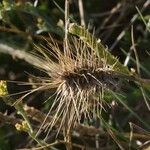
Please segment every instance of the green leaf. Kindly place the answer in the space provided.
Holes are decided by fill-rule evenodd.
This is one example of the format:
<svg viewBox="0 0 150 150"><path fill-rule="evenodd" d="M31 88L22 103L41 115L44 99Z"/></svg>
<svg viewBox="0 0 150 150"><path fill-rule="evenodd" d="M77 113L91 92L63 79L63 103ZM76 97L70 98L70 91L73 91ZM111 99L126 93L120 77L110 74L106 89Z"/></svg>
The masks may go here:
<svg viewBox="0 0 150 150"><path fill-rule="evenodd" d="M127 75L131 74L130 73L130 72L127 67L123 66L124 65L120 63L117 58L112 55L107 49L107 48L104 47L100 41L101 40L98 40L90 33L83 27L76 25L78 24L73 23L69 25L69 33L70 33L77 36L93 50L97 53L98 57L102 60L107 60L107 64L112 65L114 65L114 67L113 67L115 71L126 74Z"/></svg>
<svg viewBox="0 0 150 150"><path fill-rule="evenodd" d="M6 82L7 81L0 80L0 96L4 96L8 95L7 87Z"/></svg>

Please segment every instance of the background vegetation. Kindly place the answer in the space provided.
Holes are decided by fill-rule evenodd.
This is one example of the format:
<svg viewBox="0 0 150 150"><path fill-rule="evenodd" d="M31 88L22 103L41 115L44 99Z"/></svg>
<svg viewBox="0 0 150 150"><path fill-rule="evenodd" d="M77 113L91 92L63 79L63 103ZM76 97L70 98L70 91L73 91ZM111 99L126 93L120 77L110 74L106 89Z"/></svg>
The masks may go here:
<svg viewBox="0 0 150 150"><path fill-rule="evenodd" d="M84 24L95 37L101 39L103 45L107 45L111 53L119 58L120 62L126 65L138 74L139 74L138 69L137 57L140 63L140 76L143 78L149 79L150 75L150 11L150 0L115 0L111 1L101 0L87 0L82 2L83 6L84 18L81 18L82 6L77 3L81 0L70 0L70 12L71 21L76 22L83 25ZM80 126L80 130L75 130L79 135L73 135L74 150L83 148L92 149L119 149L146 149L150 144L150 118L149 120L150 111L145 103L145 99L142 95L146 96L146 102L149 103L149 87L145 89L143 94L138 86L132 82L124 82L121 91L124 106L117 102L112 104L112 108L109 108L108 111L103 113L103 117L105 120L104 127L96 121L94 120L90 124L94 127L89 127L85 122L85 126ZM59 45L62 47L64 35L64 19L65 1L63 0L9 0L0 0L0 44L4 44L16 49L28 52L34 51L34 44L38 45L45 44L45 40L50 41L49 33ZM25 148L33 148L37 146L37 143L25 132L17 131L14 125L22 119L16 112L15 108L8 105L1 100L0 105L0 150L9 150ZM7 55L3 53L0 53L0 80L23 81L31 82L31 80L28 74L37 75L42 75L41 72L36 69L30 64L23 60L19 59L15 55ZM46 91L44 92L38 92L24 99L24 103L41 111L47 113L51 104L49 100L46 104L45 101L53 91ZM8 93L11 94L30 89L30 86L19 85L19 82L8 82ZM58 145L51 147L53 149L66 149L61 141ZM56 133L54 132L49 139L48 143L54 142ZM37 120L30 116L31 122L35 127L37 124ZM12 95L12 99L17 99L22 95ZM57 138L62 140L62 134ZM106 128L112 129L107 131ZM99 146L100 148L97 147L97 141ZM98 141L96 138L98 135Z"/></svg>

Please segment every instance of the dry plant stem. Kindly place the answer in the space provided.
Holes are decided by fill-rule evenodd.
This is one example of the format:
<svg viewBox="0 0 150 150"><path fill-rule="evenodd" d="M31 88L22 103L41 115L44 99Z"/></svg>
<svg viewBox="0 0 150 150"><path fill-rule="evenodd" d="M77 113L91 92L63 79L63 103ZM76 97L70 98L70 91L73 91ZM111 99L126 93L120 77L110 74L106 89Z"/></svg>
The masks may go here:
<svg viewBox="0 0 150 150"><path fill-rule="evenodd" d="M122 10L119 15L119 16L115 22L113 24L112 22L112 27L114 27L118 25L121 21L127 14L129 10L129 6L130 8L129 4L128 7L125 1L121 4L121 6L120 7L122 6L121 10L122 8ZM104 42L106 42L109 38L113 32L115 28L111 28L106 35L105 39L104 37ZM120 8L119 8L119 9L120 9Z"/></svg>
<svg viewBox="0 0 150 150"><path fill-rule="evenodd" d="M141 74L140 71L140 64L138 54L136 48L134 39L133 26L131 26L131 35L132 45L136 60L137 68L137 70L139 78L142 76L139 74ZM140 86L140 89L143 96L144 101L149 111L150 111L150 106L146 97L145 92L142 86Z"/></svg>
<svg viewBox="0 0 150 150"><path fill-rule="evenodd" d="M120 149L121 150L125 150L122 145L121 143L117 138L115 134L109 124L106 122L105 121L102 117L100 117L105 126L106 129L109 134L117 145Z"/></svg>
<svg viewBox="0 0 150 150"><path fill-rule="evenodd" d="M13 58L18 58L24 60L30 64L35 65L33 66L47 68L47 64L44 64L42 60L39 59L41 58L33 57L33 55L28 54L30 53L24 52L26 51L22 49L20 50L16 49L4 44L1 44L0 42L0 52L11 55Z"/></svg>
<svg viewBox="0 0 150 150"><path fill-rule="evenodd" d="M83 1L82 0L78 0L79 11L80 15L81 25L84 26L85 26L84 12L83 5Z"/></svg>
<svg viewBox="0 0 150 150"><path fill-rule="evenodd" d="M69 0L65 0L65 31L64 44L64 52L66 52L67 54L68 48L68 33L69 19Z"/></svg>
<svg viewBox="0 0 150 150"><path fill-rule="evenodd" d="M85 136L85 135L90 137L94 137L98 132L101 135L106 135L103 130L97 129L96 128L92 126L92 127L87 126L78 124L74 129L76 132L83 136ZM29 106L25 105L24 108L26 112L26 114L34 120L40 123L44 122L43 121L43 118L45 118L46 114L43 114L41 111ZM21 124L22 120L20 119L14 118L16 117L5 115L7 114L0 113L0 121L1 119L0 125L3 125L5 123L9 123L13 125L14 127L16 124L17 123ZM150 133L148 132L145 133L144 131L140 133L133 133L133 139L139 139L146 140L150 140ZM130 137L130 133L124 133L125 137ZM52 116L49 116L48 121L47 119L47 123L51 121L49 120L52 120ZM58 125L59 127L59 122L57 126L56 124L56 129ZM139 130L141 130L140 128Z"/></svg>
<svg viewBox="0 0 150 150"><path fill-rule="evenodd" d="M130 130L129 143L129 149L131 149L131 147L133 139L133 127L131 122L129 122Z"/></svg>
<svg viewBox="0 0 150 150"><path fill-rule="evenodd" d="M71 129L67 129L67 126L65 130L64 128L64 133L65 131L64 136L65 134L64 141L66 142L65 146L66 144L66 149L68 150L72 150L72 141L71 137L72 139L71 134Z"/></svg>
<svg viewBox="0 0 150 150"><path fill-rule="evenodd" d="M134 36L133 25L131 27L131 35L132 47L135 55L137 68L138 75L140 78L140 73L141 75L140 70L140 64L138 54L136 49L136 45L134 40Z"/></svg>
<svg viewBox="0 0 150 150"><path fill-rule="evenodd" d="M142 20L145 25L147 30L150 32L150 27L149 29L148 24L143 17L138 7L136 5L136 8Z"/></svg>
<svg viewBox="0 0 150 150"><path fill-rule="evenodd" d="M76 124L75 128L74 126L74 130L80 134L81 135L95 136L98 133L102 135L102 134L106 134L105 133L103 130L94 128L94 127L87 126L79 124ZM46 118L46 114L42 113L41 111L34 108L35 107L30 107L26 105L24 105L24 109L29 117L30 117L34 120L35 120L40 123L41 123L45 120L43 119ZM54 117L49 115L45 123L46 124L48 124L53 118ZM58 128L60 123L61 123L61 119L58 119L60 120L56 123L58 124L55 124L55 127Z"/></svg>
<svg viewBox="0 0 150 150"><path fill-rule="evenodd" d="M135 14L131 19L129 25L126 27L125 28L117 37L115 41L110 48L110 50L113 50L115 47L124 36L127 30L137 19L139 15L137 14ZM142 13L145 9L146 11L146 8L148 8L150 4L150 1L148 0L144 3L144 4L141 10Z"/></svg>
<svg viewBox="0 0 150 150"><path fill-rule="evenodd" d="M122 7L121 3L116 3L118 4L114 7L113 7L111 11L109 12L108 13L109 16L105 19L100 27L100 29L99 27L96 31L96 33L99 33L101 29L103 29L106 24L107 24L114 14L116 14L116 11L117 13L119 9L120 11L121 5Z"/></svg>
<svg viewBox="0 0 150 150"><path fill-rule="evenodd" d="M36 35L30 34L32 33L22 31L16 28L11 28L0 26L0 30L1 32L16 33L26 38L27 38L31 39L29 40L30 44L34 44L32 43L34 42L30 41L32 39L28 37L31 37L39 40L50 41L51 43L51 38L50 38L46 36ZM56 39L52 39L55 41L60 44L62 44L62 42Z"/></svg>
<svg viewBox="0 0 150 150"><path fill-rule="evenodd" d="M120 149L121 150L125 150L118 139L116 137L111 129L107 129L107 131L109 134L117 144Z"/></svg>
<svg viewBox="0 0 150 150"><path fill-rule="evenodd" d="M69 55L69 51L68 38L68 34L69 20L69 0L65 0L65 31L64 46L64 53L65 53ZM66 121L66 125L64 127L64 139L66 143L67 141L66 145L66 149L68 150L72 150L72 146L71 141L72 143L71 136L71 128L69 126L69 119L70 117L68 113L67 116L67 117L65 121Z"/></svg>
<svg viewBox="0 0 150 150"><path fill-rule="evenodd" d="M127 16L130 11L130 7L132 7L130 3L129 5L125 0L123 3L122 1L122 9L121 7L122 11L121 10L120 14L118 18L112 25L112 27L114 27L118 25L121 20ZM106 37L104 39L105 43L107 41L113 32L114 30L114 28L111 28L108 33L107 35L106 33ZM142 3L143 0L139 0L138 3Z"/></svg>
<svg viewBox="0 0 150 150"><path fill-rule="evenodd" d="M50 148L57 145L61 144L65 144L65 145L69 143L65 143L67 142L60 140L58 140L53 143L45 145L47 146L36 147L38 148L24 149L16 149L19 150L43 150L45 148ZM88 148L84 146L78 144L72 143L72 147L73 146L81 150L84 150ZM89 147L88 150L99 150L99 149L95 149L94 147L94 149ZM104 147L104 150L108 150L109 149L105 149ZM102 150L103 150L103 148L101 149Z"/></svg>
<svg viewBox="0 0 150 150"><path fill-rule="evenodd" d="M97 129L93 127L88 127L83 125L77 124L75 128L74 129L77 133L83 137L84 136L93 137L98 133L99 135L103 135L106 136L106 134L103 130ZM32 107L30 107L26 105L25 104L24 109L29 117L30 117L34 120L36 120L38 122L42 123L44 118L46 117L46 114L45 114L38 110ZM133 139L149 140L150 138L150 134L148 131L147 133L143 134L145 133L133 133L132 138ZM52 116L48 116L47 122L44 124L48 124L51 121L53 117ZM130 133L124 133L125 137L129 138L130 137ZM61 121L61 120L54 126L57 128L58 128ZM111 135L114 136L114 134L109 129L108 133L109 131ZM73 143L72 145L74 145Z"/></svg>

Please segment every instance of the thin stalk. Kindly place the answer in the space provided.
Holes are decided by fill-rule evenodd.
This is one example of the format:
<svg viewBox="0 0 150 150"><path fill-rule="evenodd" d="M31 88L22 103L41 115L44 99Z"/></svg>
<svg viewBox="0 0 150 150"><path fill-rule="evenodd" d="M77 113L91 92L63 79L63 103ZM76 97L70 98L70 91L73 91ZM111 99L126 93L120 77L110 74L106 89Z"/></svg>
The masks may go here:
<svg viewBox="0 0 150 150"><path fill-rule="evenodd" d="M65 0L65 30L64 45L64 53L67 55L69 55L69 51L68 40L68 34L69 20L69 0ZM69 130L72 130L68 127L64 127L65 129L64 130L65 142L67 142L66 145L66 149L68 150L72 150L72 147L71 140L72 142L71 137L71 131ZM69 115L66 121L67 125L69 121L69 117L70 117Z"/></svg>
<svg viewBox="0 0 150 150"><path fill-rule="evenodd" d="M83 5L83 1L82 0L78 0L79 11L80 15L81 25L84 26L85 26L84 12Z"/></svg>

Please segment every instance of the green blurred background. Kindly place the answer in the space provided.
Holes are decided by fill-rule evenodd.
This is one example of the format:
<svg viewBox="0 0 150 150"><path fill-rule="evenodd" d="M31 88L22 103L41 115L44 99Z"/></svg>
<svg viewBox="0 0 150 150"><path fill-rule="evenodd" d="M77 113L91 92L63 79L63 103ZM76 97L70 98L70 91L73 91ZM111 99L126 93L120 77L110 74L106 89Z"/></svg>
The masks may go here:
<svg viewBox="0 0 150 150"><path fill-rule="evenodd" d="M90 32L94 32L94 35L101 40L104 45L107 45L113 55L117 56L123 64L127 56L126 54L132 50L130 58L135 59L135 56L133 52L131 36L131 25L133 25L134 38L137 51L139 57L140 63L145 69L141 69L141 76L144 78L149 78L150 64L150 31L146 28L150 28L150 4L145 0L83 0L84 20L86 27ZM5 44L19 50L32 52L34 49L34 44L38 45L45 44L43 37L49 41L50 40L49 33L53 38L61 46L63 42L64 32L64 0L54 0L56 1L48 0L0 0L0 43ZM28 74L38 75L42 75L40 71L36 70L31 64L26 63L26 62L15 57L0 53L0 80L29 81ZM3 124L3 121L0 121L0 150L12 150L18 148L25 147L29 144L30 140L27 134L16 131L15 127L9 124ZM150 124L149 112L143 100L142 94L135 84L131 82L124 87L123 94L127 97L123 100L137 113L139 117L143 118L146 123ZM129 123L130 121L141 127L146 129L130 112L118 104L110 113L113 117L113 127L121 132L130 132ZM24 101L29 105L46 112L51 104L43 103L46 96L50 94L38 92L36 94L26 98ZM81 23L79 9L78 0L70 0L70 15L71 19L79 24ZM10 94L25 90L31 88L30 86L20 86L16 83L8 83L8 89ZM13 107L8 106L2 101L0 101L0 112L10 115L14 115L15 111ZM128 63L128 67L136 69L136 64L132 59ZM147 25L145 25L142 19L139 15L136 7L138 7ZM149 89L146 90L149 96Z"/></svg>

